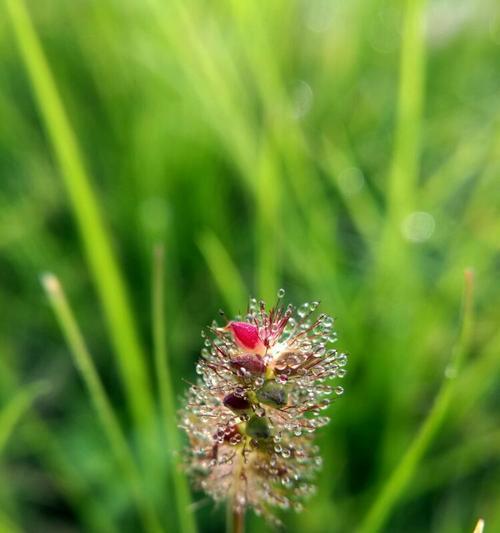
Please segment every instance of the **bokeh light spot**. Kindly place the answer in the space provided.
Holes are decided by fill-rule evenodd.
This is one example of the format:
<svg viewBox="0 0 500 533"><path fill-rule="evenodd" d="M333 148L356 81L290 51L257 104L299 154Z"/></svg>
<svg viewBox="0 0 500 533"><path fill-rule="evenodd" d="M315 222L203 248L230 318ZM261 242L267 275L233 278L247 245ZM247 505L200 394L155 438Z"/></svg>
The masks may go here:
<svg viewBox="0 0 500 533"><path fill-rule="evenodd" d="M435 229L435 221L433 216L427 212L420 211L412 213L405 218L402 224L401 229L403 236L408 240L414 242L423 242L429 239L432 235Z"/></svg>

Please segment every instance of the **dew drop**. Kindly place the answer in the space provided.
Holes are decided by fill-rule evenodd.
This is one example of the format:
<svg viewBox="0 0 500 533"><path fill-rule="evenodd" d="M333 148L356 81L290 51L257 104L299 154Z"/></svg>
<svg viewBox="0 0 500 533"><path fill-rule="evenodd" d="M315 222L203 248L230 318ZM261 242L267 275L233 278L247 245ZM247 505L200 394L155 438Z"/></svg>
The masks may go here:
<svg viewBox="0 0 500 533"><path fill-rule="evenodd" d="M255 386L259 387L263 385L265 380L264 379L263 377L259 377L255 379Z"/></svg>
<svg viewBox="0 0 500 533"><path fill-rule="evenodd" d="M297 312L300 318L303 318L308 314L309 310L309 303L303 303L299 308Z"/></svg>
<svg viewBox="0 0 500 533"><path fill-rule="evenodd" d="M258 407L255 407L254 411L257 416L261 417L265 416L265 409L260 406L256 406Z"/></svg>

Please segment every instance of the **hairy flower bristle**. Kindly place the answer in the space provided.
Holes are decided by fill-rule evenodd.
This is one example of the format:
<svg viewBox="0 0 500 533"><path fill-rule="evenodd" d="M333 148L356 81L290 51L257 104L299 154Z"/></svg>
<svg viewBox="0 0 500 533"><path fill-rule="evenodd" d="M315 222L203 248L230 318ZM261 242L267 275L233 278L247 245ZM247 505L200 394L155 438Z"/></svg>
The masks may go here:
<svg viewBox="0 0 500 533"><path fill-rule="evenodd" d="M333 378L342 378L345 374L346 355L330 347L336 340L332 318L323 314L313 318L319 302L305 303L296 310L293 305L284 306L281 302L285 291L278 292L278 304L268 311L264 303L251 298L246 316L222 326L214 322L207 332L201 332L206 342L196 369L200 377L196 385L190 386L184 408L181 412L181 426L187 433L190 445L186 453L186 466L200 487L217 501L229 500L235 512L240 513L249 508L271 520L277 521L272 508L301 510L303 499L314 491L313 478L322 463L318 447L313 442L314 431L328 423L329 418L320 413L344 390L339 386L334 388L326 382Z"/></svg>

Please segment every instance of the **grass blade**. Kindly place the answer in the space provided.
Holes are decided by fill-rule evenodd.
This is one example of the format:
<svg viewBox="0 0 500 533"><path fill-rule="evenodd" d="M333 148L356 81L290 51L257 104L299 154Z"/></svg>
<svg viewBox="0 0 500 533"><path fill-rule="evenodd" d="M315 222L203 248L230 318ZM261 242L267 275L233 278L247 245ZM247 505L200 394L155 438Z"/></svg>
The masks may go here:
<svg viewBox="0 0 500 533"><path fill-rule="evenodd" d="M416 197L416 186L419 169L420 133L424 95L425 47L424 16L426 0L407 0L405 10L402 36L397 117L394 151L392 158L388 188L388 213L379 259L383 261L383 266L389 269L388 275L403 270L400 265L406 261L405 247L401 245L400 225L403 219L413 210Z"/></svg>
<svg viewBox="0 0 500 533"><path fill-rule="evenodd" d="M279 249L281 244L280 233L280 225L275 221L280 220L279 211L280 193L279 189L280 185L279 176L272 155L272 148L268 139L264 139L259 154L256 175L257 188L256 201L256 209L254 227L255 234L256 274L255 287L259 297L270 300L274 297L279 287Z"/></svg>
<svg viewBox="0 0 500 533"><path fill-rule="evenodd" d="M152 295L153 309L153 329L155 364L161 407L164 437L167 442L167 452L174 454L175 459L180 449L180 440L177 425L176 409L169 365L167 359L168 354L166 345L164 287L164 246L158 245L154 251ZM179 525L181 533L196 533L196 526L191 506L191 498L188 483L185 475L175 460L172 473L175 490L175 495Z"/></svg>
<svg viewBox="0 0 500 533"><path fill-rule="evenodd" d="M29 409L37 397L47 389L44 383L37 383L23 388L7 403L0 412L0 457L4 449L8 440L17 424L21 418Z"/></svg>
<svg viewBox="0 0 500 533"><path fill-rule="evenodd" d="M53 274L47 274L42 277L42 282L60 326L63 332L78 370L85 384L104 433L109 442L111 450L122 472L124 478L128 483L146 532L155 533L162 531L152 505L145 493L142 480L111 404L108 398L76 321L58 279Z"/></svg>
<svg viewBox="0 0 500 533"><path fill-rule="evenodd" d="M152 443L150 432L153 427L154 407L149 378L146 367L145 358L140 345L124 282L113 252L111 244L75 137L39 39L23 0L6 0L6 7L18 46L33 87L34 93L54 151L79 229L87 258L103 307L111 339L114 347L125 388L130 410L138 427L147 429L145 438ZM148 458L150 445L144 445L144 455Z"/></svg>
<svg viewBox="0 0 500 533"><path fill-rule="evenodd" d="M473 299L473 273L468 269L465 273L465 281L462 317L459 337L452 351L450 362L445 372L445 378L438 393L430 412L410 446L390 476L387 482L382 488L370 509L359 531L365 533L380 531L398 500L402 495L415 472L420 461L444 419L448 411L457 381L457 376L469 347L472 325Z"/></svg>
<svg viewBox="0 0 500 533"><path fill-rule="evenodd" d="M67 456L67 449L60 444L52 431L33 409L30 409L22 425L23 438L29 448L39 459L44 468L48 471L52 480L67 503L73 508L80 518L86 530L93 531L97 533L116 533L117 529L113 525L109 512L102 499L97 496L93 488L86 481L76 466ZM43 394L45 386L43 381L23 389L15 373L6 363L6 354L4 350L0 362L0 390L13 395L16 390L21 390L17 396L22 396L23 392L28 393L31 388L40 388L39 392ZM0 477L0 491L8 493L11 486L10 479ZM4 429L0 429L0 434L5 433L5 423L0 422ZM9 405L15 404L17 397L15 397Z"/></svg>
<svg viewBox="0 0 500 533"><path fill-rule="evenodd" d="M236 314L245 310L240 307L248 300L248 292L244 282L237 268L228 252L216 235L213 232L207 231L199 237L198 244L222 296L229 307L231 314Z"/></svg>
<svg viewBox="0 0 500 533"><path fill-rule="evenodd" d="M0 533L21 533L21 529L12 521L13 520L0 510Z"/></svg>
<svg viewBox="0 0 500 533"><path fill-rule="evenodd" d="M426 1L422 0L407 0L404 21L403 36L401 56L398 110L398 118L389 192L390 207L395 217L409 208L409 202L413 201L415 184L418 172L418 163L420 128L422 112L424 84L425 50L425 35L423 25Z"/></svg>

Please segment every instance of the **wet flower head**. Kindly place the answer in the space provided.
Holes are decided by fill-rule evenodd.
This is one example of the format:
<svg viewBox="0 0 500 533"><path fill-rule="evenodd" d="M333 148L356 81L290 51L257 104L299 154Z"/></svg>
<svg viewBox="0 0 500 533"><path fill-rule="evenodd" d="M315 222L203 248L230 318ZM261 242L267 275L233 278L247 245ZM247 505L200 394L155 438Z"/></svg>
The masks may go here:
<svg viewBox="0 0 500 533"><path fill-rule="evenodd" d="M205 345L196 369L200 379L188 391L185 408L181 411L181 426L187 433L190 443L186 459L186 466L200 487L217 501L229 500L238 514L248 508L276 522L273 508L301 510L304 499L314 491L313 478L322 463L318 446L313 443L314 431L327 424L330 419L322 413L343 390L340 386L331 386L332 378L342 378L345 374L346 355L331 347L336 340L332 318L324 314L317 315L318 302L306 303L297 309L290 305L286 307L281 303L285 291L279 290L277 305L268 311L264 302L251 299L246 317L220 325L215 322L202 335Z"/></svg>

